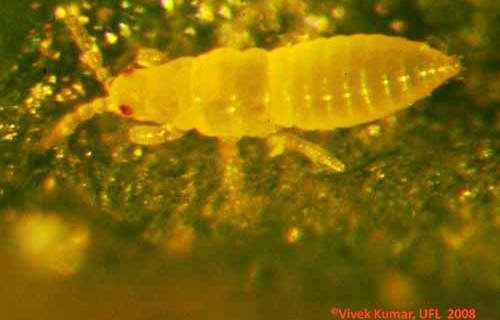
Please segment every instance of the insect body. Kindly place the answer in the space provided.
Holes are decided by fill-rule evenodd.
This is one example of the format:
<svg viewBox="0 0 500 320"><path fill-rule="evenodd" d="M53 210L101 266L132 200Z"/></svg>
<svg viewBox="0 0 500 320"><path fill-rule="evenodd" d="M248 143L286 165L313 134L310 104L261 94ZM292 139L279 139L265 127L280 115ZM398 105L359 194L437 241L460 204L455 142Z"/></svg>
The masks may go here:
<svg viewBox="0 0 500 320"><path fill-rule="evenodd" d="M108 95L81 106L60 120L43 144L46 148L73 132L79 123L105 111L149 124L132 127L130 131L130 141L144 145L154 145L179 138L185 132L193 129L207 136L217 137L225 164L224 187L229 190L234 203L239 204L239 190L241 182L237 141L246 136L266 138L273 157L287 149L299 152L313 161L334 171L343 171L345 165L320 147L280 130L293 127L305 130L332 130L338 127L348 127L382 118L408 106L431 93L436 87L459 72L460 66L456 57L446 55L422 43L395 37L362 34L319 39L269 51L255 48L243 51L227 48L216 49L196 57L185 57L144 69L137 69L110 78L100 63L102 58L79 22L77 10L72 7L58 8L58 16L66 23L75 41L83 52L81 59L105 85Z"/></svg>
<svg viewBox="0 0 500 320"><path fill-rule="evenodd" d="M285 127L295 127L306 130L332 130L337 127L348 127L382 118L400 109L407 107L428 94L447 79L457 74L459 67L456 58L447 56L425 44L396 37L361 34L318 39L293 46L281 48L268 52L261 49L252 49L241 51L227 48L217 49L197 57L180 58L159 66L138 70L118 76L109 88L110 104L115 106L114 110L136 120L168 124L182 131L194 129L207 136L240 138L244 136L267 137ZM120 110L118 106L126 106L127 114Z"/></svg>

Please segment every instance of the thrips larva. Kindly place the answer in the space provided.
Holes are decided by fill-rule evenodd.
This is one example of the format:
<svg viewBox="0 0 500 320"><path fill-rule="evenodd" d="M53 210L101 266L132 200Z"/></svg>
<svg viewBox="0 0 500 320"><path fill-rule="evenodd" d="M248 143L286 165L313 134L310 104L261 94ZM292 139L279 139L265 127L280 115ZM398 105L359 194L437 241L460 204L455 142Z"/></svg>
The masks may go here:
<svg viewBox="0 0 500 320"><path fill-rule="evenodd" d="M299 152L313 162L338 172L344 171L344 165L322 148L292 135L283 133L281 129L293 127L304 130L332 130L338 127L349 127L379 119L411 105L416 101L426 96L445 81L459 73L460 65L456 57L446 55L424 43L391 36L361 34L318 39L268 51L256 48L241 51L229 48L219 48L196 57L182 57L169 62L108 77L106 69L101 65L102 57L78 20L78 10L73 7L60 7L55 14L64 21L82 52L81 60L94 71L97 79L103 83L108 95L79 106L60 120L43 143L46 148L72 133L78 125L98 113L109 112L149 124L132 127L129 134L130 142L143 145L154 145L177 139L190 130L196 130L203 135L217 138L226 165L223 185L237 204L241 179L236 142L244 136L265 138L272 150L270 155L275 156L288 149Z"/></svg>

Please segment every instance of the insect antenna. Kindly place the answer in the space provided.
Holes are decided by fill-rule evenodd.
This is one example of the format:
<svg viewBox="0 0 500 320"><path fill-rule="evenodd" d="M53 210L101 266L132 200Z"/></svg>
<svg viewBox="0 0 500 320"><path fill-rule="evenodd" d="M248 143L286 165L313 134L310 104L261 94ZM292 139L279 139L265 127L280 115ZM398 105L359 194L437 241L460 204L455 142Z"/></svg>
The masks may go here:
<svg viewBox="0 0 500 320"><path fill-rule="evenodd" d="M81 51L80 60L83 64L92 70L96 79L106 87L106 81L110 76L108 70L102 66L103 58L94 38L88 34L81 22L82 16L80 16L79 8L75 5L71 5L67 6L62 6L57 8L55 14L56 19L64 22L70 32L71 37Z"/></svg>
<svg viewBox="0 0 500 320"><path fill-rule="evenodd" d="M41 144L44 149L48 149L73 133L80 123L87 121L96 115L102 113L110 108L110 103L109 98L98 98L90 102L77 106L74 111L66 114L59 120L46 137L42 139Z"/></svg>

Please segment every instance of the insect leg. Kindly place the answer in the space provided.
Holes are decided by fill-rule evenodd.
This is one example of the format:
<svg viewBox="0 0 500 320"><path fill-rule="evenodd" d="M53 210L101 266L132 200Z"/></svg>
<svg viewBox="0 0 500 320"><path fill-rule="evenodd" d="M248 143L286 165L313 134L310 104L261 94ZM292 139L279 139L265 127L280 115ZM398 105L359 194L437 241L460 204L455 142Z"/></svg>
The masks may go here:
<svg viewBox="0 0 500 320"><path fill-rule="evenodd" d="M315 144L287 133L279 133L269 136L266 141L271 150L271 158L281 154L286 150L298 152L312 161L316 165L323 166L334 172L343 172L345 169L345 165L340 160L329 154L329 152Z"/></svg>
<svg viewBox="0 0 500 320"><path fill-rule="evenodd" d="M88 103L78 106L74 111L67 114L62 117L51 130L46 138L42 139L41 143L43 148L46 149L61 141L64 137L71 135L79 124L92 118L96 114L100 114L107 110L110 105L110 102L108 98L98 98Z"/></svg>
<svg viewBox="0 0 500 320"><path fill-rule="evenodd" d="M242 202L242 194L241 190L243 185L243 180L242 161L240 157L237 143L239 139L221 138L218 142L219 151L224 163L224 171L221 189L227 192L230 205L230 213L232 213L231 218L227 217L227 221L231 221L234 225L239 225L245 221L240 215ZM235 219L242 219L239 221L235 221Z"/></svg>
<svg viewBox="0 0 500 320"><path fill-rule="evenodd" d="M183 136L185 132L177 129L170 125L138 125L130 128L129 133L129 138L130 142L142 145L150 146L164 143L170 141L176 140Z"/></svg>
<svg viewBox="0 0 500 320"><path fill-rule="evenodd" d="M71 37L81 51L80 60L82 63L92 70L97 80L104 84L109 77L109 73L102 65L102 56L94 38L89 35L83 26L81 21L82 17L79 12L79 8L75 5L71 5L67 6L62 6L57 8L55 14L56 19L63 21L70 32Z"/></svg>
<svg viewBox="0 0 500 320"><path fill-rule="evenodd" d="M167 60L163 52L152 48L139 48L136 53L135 58L135 62L138 66L146 68L160 65L168 61Z"/></svg>

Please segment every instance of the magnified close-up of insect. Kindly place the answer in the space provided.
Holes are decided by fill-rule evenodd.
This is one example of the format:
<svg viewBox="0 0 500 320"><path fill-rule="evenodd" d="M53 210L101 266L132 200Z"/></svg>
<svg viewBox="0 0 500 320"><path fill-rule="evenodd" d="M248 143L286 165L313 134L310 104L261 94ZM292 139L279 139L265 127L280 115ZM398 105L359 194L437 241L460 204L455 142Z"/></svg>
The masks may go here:
<svg viewBox="0 0 500 320"><path fill-rule="evenodd" d="M103 84L107 95L77 107L74 111L62 117L42 143L45 148L55 145L74 132L76 126L97 114L108 112L143 123L130 128L129 137L131 143L150 146L179 139L188 131L195 130L202 135L216 138L224 161L224 174L222 190L228 191L234 209L239 210L242 185L240 162L237 144L242 137L254 137L266 139L272 157L277 156L286 150L300 153L315 164L334 172L344 172L344 164L321 147L283 131L288 128L329 131L338 128L355 126L389 116L398 110L406 108L428 95L437 87L460 72L460 64L456 56L448 56L424 43L412 41L403 38L380 35L360 34L317 39L268 51L255 48L242 51L229 48L219 48L196 57L183 57L167 62L161 60L161 54L151 49L141 49L150 56L146 68L130 69L113 78L103 66L100 53L78 20L79 10L74 7L59 7L55 16L65 23L73 39L81 51L81 61L93 71L96 78Z"/></svg>
<svg viewBox="0 0 500 320"><path fill-rule="evenodd" d="M408 318L440 313L440 317L497 319L499 290L500 196L499 171L500 86L497 37L500 24L494 0L459 1L341 0L70 0L19 0L8 2L0 15L0 151L0 255L0 279L7 289L0 293L0 319L237 319L330 319L369 313Z"/></svg>

